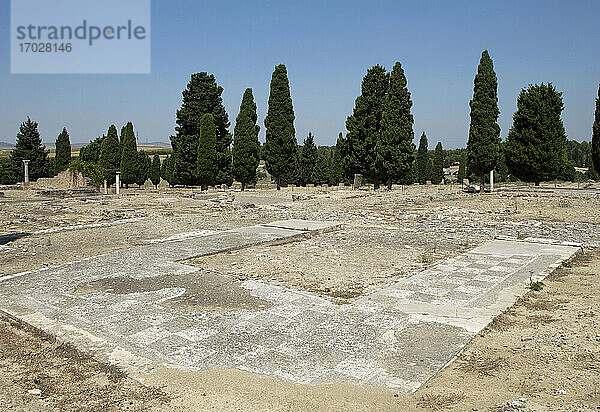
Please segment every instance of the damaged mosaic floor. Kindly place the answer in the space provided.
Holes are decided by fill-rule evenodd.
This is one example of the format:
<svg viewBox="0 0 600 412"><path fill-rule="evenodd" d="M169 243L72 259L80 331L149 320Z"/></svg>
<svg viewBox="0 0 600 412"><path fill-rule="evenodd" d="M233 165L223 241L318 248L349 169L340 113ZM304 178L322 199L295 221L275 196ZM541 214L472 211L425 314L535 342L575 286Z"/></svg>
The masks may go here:
<svg viewBox="0 0 600 412"><path fill-rule="evenodd" d="M318 295L250 279L242 281L178 262L187 259L255 245L286 242L321 231L335 230L341 226L337 223L291 220L219 232L197 232L191 235L154 241L150 244L49 268L0 278L0 310L69 342L101 359L118 365L133 375L160 366L198 369L235 368L303 384L315 384L341 381L363 385L380 385L407 394L412 393L451 360L471 338L523 293L530 279L539 280L579 250L577 245L547 242L539 239L513 240L497 239L343 305Z"/></svg>

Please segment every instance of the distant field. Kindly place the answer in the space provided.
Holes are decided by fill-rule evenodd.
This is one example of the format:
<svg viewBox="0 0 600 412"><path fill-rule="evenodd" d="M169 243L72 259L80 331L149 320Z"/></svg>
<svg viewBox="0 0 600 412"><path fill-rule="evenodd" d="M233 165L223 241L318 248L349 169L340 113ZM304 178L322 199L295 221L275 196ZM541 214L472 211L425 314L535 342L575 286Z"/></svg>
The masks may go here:
<svg viewBox="0 0 600 412"><path fill-rule="evenodd" d="M143 150L151 154L157 153L162 154L168 154L172 152L172 149L170 148L155 146L146 146L140 145L137 150ZM12 149L0 149L0 157L8 157ZM72 157L79 157L80 148L72 148L71 153ZM55 155L55 150L54 148L48 149L49 157L53 158Z"/></svg>

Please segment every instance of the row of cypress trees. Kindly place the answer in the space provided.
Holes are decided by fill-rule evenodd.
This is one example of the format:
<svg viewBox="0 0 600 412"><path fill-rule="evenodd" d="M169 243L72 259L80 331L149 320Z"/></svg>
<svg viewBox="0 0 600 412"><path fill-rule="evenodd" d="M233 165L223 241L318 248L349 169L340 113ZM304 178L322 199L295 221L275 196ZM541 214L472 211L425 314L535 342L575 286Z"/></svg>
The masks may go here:
<svg viewBox="0 0 600 412"><path fill-rule="evenodd" d="M482 54L474 82L473 97L470 103L470 123L466 154L462 167L467 169L465 175L476 175L480 179L483 192L486 175L495 168L505 164L509 173L521 180L535 183L573 174L573 165L568 162L566 148L567 138L561 118L563 109L562 94L550 83L529 86L521 91L517 101L517 109L506 141L503 145L500 138L500 128L497 122L499 114L497 91L498 82L489 53L486 49ZM441 143L437 144L432 161L429 157L426 133L421 136L419 147L415 156L411 94L407 88L407 81L401 65L397 62L389 74L380 64L370 68L362 81L361 95L357 97L353 111L346 121L347 134L338 138L337 147L340 151L345 175L349 178L356 173L361 173L377 187L381 181L386 181L389 189L393 180L402 183L416 181L422 184L429 180L439 184L443 179L443 151ZM597 168L600 164L600 88L597 102L592 141L593 163Z"/></svg>
<svg viewBox="0 0 600 412"><path fill-rule="evenodd" d="M120 139L115 125L110 125L106 134L96 139L81 149L78 160L87 163L97 165L109 185L113 185L115 181L115 175L114 171L119 170L121 175L121 182L127 187L131 184L144 185L149 178L155 186L160 182L160 174L161 162L157 153L152 160L146 152L137 148L137 141L132 123L128 122L121 130Z"/></svg>
<svg viewBox="0 0 600 412"><path fill-rule="evenodd" d="M256 180L256 171L260 160L261 148L258 136L260 128L257 124L256 106L251 88L245 89L234 129L234 137L228 131L230 123L222 101L223 88L217 84L214 75L204 72L191 75L191 79L183 93L182 107L177 112L177 121L176 134L170 138L174 153L164 161L163 176L170 184L199 185L205 188L210 185L221 184L231 185L234 178L242 183L242 189ZM296 161L297 146L294 125L294 114L286 68L283 64L276 66L271 79L268 114L265 119L266 139L262 152L268 172L275 178L279 189L282 179Z"/></svg>
<svg viewBox="0 0 600 412"><path fill-rule="evenodd" d="M443 182L444 177L444 173L443 169L444 165L444 153L442 143L438 142L435 148L433 159L430 158L428 147L428 141L425 133L423 132L420 139L413 170L413 175L407 180L411 183L416 181L420 184L424 184L429 180L435 184L439 184Z"/></svg>

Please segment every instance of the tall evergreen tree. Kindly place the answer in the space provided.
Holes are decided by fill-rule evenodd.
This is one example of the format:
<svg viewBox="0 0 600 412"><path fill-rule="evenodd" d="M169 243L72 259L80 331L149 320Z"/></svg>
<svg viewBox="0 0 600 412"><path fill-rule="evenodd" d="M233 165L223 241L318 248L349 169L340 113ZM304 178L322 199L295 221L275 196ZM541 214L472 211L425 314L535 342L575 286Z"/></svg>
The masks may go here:
<svg viewBox="0 0 600 412"><path fill-rule="evenodd" d="M174 186L175 184L174 170L175 166L175 155L168 155L162 163L161 170L161 176L170 186Z"/></svg>
<svg viewBox="0 0 600 412"><path fill-rule="evenodd" d="M332 184L333 164L332 154L330 149L326 147L319 147L317 156L311 179L311 181L318 185L327 184Z"/></svg>
<svg viewBox="0 0 600 412"><path fill-rule="evenodd" d="M97 163L99 162L101 147L101 143L105 136L104 135L97 138L92 141L87 145L81 148L79 154L79 159L85 162L93 163Z"/></svg>
<svg viewBox="0 0 600 412"><path fill-rule="evenodd" d="M509 173L506 161L505 146L505 142L501 142L500 149L500 156L498 162L494 171L494 180L498 182L503 182L508 181Z"/></svg>
<svg viewBox="0 0 600 412"><path fill-rule="evenodd" d="M129 184L137 183L139 170L139 165L137 151L137 143L132 123L128 122L122 131L121 140L121 144L122 150L120 162L121 181L127 188Z"/></svg>
<svg viewBox="0 0 600 412"><path fill-rule="evenodd" d="M297 143L295 135L294 121L295 119L286 67L282 64L276 66L272 76L270 87L270 93L268 103L268 112L264 122L266 130L266 138L263 152L267 171L275 178L278 191L281 185L281 179L285 172L290 170L290 166L294 165L297 154Z"/></svg>
<svg viewBox="0 0 600 412"><path fill-rule="evenodd" d="M256 172L259 162L260 143L258 137L260 127L256 124L257 120L256 106L251 88L247 88L244 93L240 107L240 111L237 117L234 130L233 155L233 177L242 184L242 191L245 190L247 184L256 181Z"/></svg>
<svg viewBox="0 0 600 412"><path fill-rule="evenodd" d="M155 187L156 190L159 183L160 183L161 177L161 165L160 156L157 154L155 154L152 159L152 161L150 169L149 177L152 183Z"/></svg>
<svg viewBox="0 0 600 412"><path fill-rule="evenodd" d="M444 176L444 172L443 168L444 166L444 153L441 142L438 142L435 149L433 161L433 167L431 177L432 183L439 184L443 182Z"/></svg>
<svg viewBox="0 0 600 412"><path fill-rule="evenodd" d="M313 174L317 160L318 155L317 150L312 133L309 132L308 136L304 141L303 145L300 151L298 170L299 178L299 185L305 185L308 183L316 183L313 179Z"/></svg>
<svg viewBox="0 0 600 412"><path fill-rule="evenodd" d="M596 99L595 114L593 126L592 141L592 164L594 173L590 173L590 175L597 175L597 173L600 173L600 87L599 85L598 94L598 98Z"/></svg>
<svg viewBox="0 0 600 412"><path fill-rule="evenodd" d="M429 155L427 137L423 131L420 141L418 149L416 156L416 164L417 174L416 179L418 183L422 185L426 183L431 177L431 163Z"/></svg>
<svg viewBox="0 0 600 412"><path fill-rule="evenodd" d="M22 182L24 179L24 169L23 160L30 160L29 165L29 175L30 181L34 181L39 178L49 176L49 168L48 155L42 142L38 129L38 123L33 121L28 117L26 121L21 124L19 131L16 137L16 144L10 155L11 163L15 174Z"/></svg>
<svg viewBox="0 0 600 412"><path fill-rule="evenodd" d="M330 179L330 185L337 185L344 182L343 176L344 174L343 167L343 163L339 146L340 139L343 139L340 131L337 144L333 147L332 162L332 169Z"/></svg>
<svg viewBox="0 0 600 412"><path fill-rule="evenodd" d="M99 164L102 169L119 169L121 161L120 144L117 133L117 130L115 126L111 125L108 130L107 135L102 139L100 147ZM105 177L110 185L115 184L115 175L114 171L109 173L105 173Z"/></svg>
<svg viewBox="0 0 600 412"><path fill-rule="evenodd" d="M561 118L561 113L564 107L562 99L562 93L558 92L551 83L545 84L531 85L526 89L522 89L517 100L517 110L513 116L513 125L509 132L505 146L506 160L509 172L524 181L533 182L538 186L540 182L554 179L564 172L567 161L566 152L566 135Z"/></svg>
<svg viewBox="0 0 600 412"><path fill-rule="evenodd" d="M459 168L457 178L459 183L463 184L464 180L465 178L466 180L466 168L467 156L466 152L462 152L459 163Z"/></svg>
<svg viewBox="0 0 600 412"><path fill-rule="evenodd" d="M166 169L167 165L170 155L167 155L165 159L162 161L160 169L160 178L164 180L168 180L166 178Z"/></svg>
<svg viewBox="0 0 600 412"><path fill-rule="evenodd" d="M143 150L136 152L137 171L135 183L140 187L142 187L148 179L150 172L151 164L151 160L148 154Z"/></svg>
<svg viewBox="0 0 600 412"><path fill-rule="evenodd" d="M207 186L215 184L215 180L218 172L216 142L216 129L213 116L209 112L202 117L200 122L199 139L197 157L197 175L199 184L202 186L202 190L206 190Z"/></svg>
<svg viewBox="0 0 600 412"><path fill-rule="evenodd" d="M376 145L382 134L382 121L389 85L389 77L384 67L377 65L368 70L362 82L361 89L361 95L357 97L352 115L347 118L346 125L348 132L342 146L345 172L349 178L356 173L361 173L378 187L381 171L378 167L376 156Z"/></svg>
<svg viewBox="0 0 600 412"><path fill-rule="evenodd" d="M413 117L411 113L412 102L410 93L407 88L407 81L400 63L396 61L389 78L389 90L386 97L381 126L381 133L376 145L376 160L380 167L381 173L387 176L388 191L392 189L392 180L402 180L410 171L414 157L414 144Z"/></svg>
<svg viewBox="0 0 600 412"><path fill-rule="evenodd" d="M65 127L62 131L58 136L56 140L55 147L56 151L55 152L54 168L53 173L55 175L67 169L71 160L71 146L69 136Z"/></svg>
<svg viewBox="0 0 600 412"><path fill-rule="evenodd" d="M473 98L470 102L471 118L467 148L467 168L480 178L480 189L483 194L486 174L495 168L500 156L500 128L497 122L499 114L497 92L497 78L493 68L493 62L489 55L487 50L483 50L474 84Z"/></svg>
<svg viewBox="0 0 600 412"><path fill-rule="evenodd" d="M181 108L177 111L176 128L177 134L171 137L173 152L178 155L175 164L175 178L179 184L194 185L198 183L196 175L196 165L200 127L200 122L203 116L208 113L212 114L215 123L217 140L216 145L218 156L218 166L217 184L231 184L232 180L231 171L231 147L232 137L228 130L230 124L227 113L223 105L222 96L223 88L217 84L214 75L201 72L192 75L186 89L182 92L183 100Z"/></svg>

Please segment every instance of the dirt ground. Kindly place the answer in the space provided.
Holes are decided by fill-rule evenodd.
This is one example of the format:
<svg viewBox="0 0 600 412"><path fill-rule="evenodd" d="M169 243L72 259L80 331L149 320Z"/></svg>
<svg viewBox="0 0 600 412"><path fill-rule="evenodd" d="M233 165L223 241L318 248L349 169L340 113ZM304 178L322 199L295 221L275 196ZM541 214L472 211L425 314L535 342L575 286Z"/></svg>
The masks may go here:
<svg viewBox="0 0 600 412"><path fill-rule="evenodd" d="M521 401L526 410L586 410L600 408L600 282L600 251L589 247L600 246L600 195L592 190L559 191L548 185L547 192L515 191L480 196L461 193L458 186L412 186L403 191L386 192L309 190L305 189L199 193L193 190L127 190L123 196L54 197L35 190L0 189L0 276L56 265L189 232L226 229L290 218L341 221L345 229L287 245L252 248L193 262L209 269L242 277L255 277L340 298L351 298L382 286L445 257L468 250L496 236L546 237L586 244L586 252L545 280L543 290L530 292L477 336L450 365L440 372L408 399L383 388L346 385L303 386L237 371L192 371L160 370L139 378L143 384L3 315L0 320L0 409L23 410L370 410L500 410L508 402Z"/></svg>

